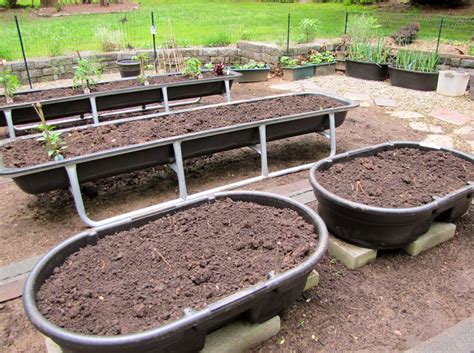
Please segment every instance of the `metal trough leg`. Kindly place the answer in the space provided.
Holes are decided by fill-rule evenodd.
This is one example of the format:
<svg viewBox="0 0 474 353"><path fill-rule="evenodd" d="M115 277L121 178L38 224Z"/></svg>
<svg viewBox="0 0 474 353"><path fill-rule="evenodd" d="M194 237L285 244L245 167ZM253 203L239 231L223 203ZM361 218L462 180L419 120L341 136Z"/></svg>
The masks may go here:
<svg viewBox="0 0 474 353"><path fill-rule="evenodd" d="M225 80L224 82L225 86L225 91L227 102L231 102L231 95L230 88L230 84L229 80Z"/></svg>
<svg viewBox="0 0 474 353"><path fill-rule="evenodd" d="M330 131L329 130L330 138L330 157L334 156L336 153L336 134L335 119L335 115L334 113L330 113L329 115L329 119Z"/></svg>
<svg viewBox="0 0 474 353"><path fill-rule="evenodd" d="M94 125L98 125L99 124L99 120L95 96L90 96L92 97L89 97L91 109L92 111L92 116L94 123Z"/></svg>
<svg viewBox="0 0 474 353"><path fill-rule="evenodd" d="M186 200L188 196L185 177L183 161L182 155L181 142L178 141L173 143L174 154L175 158L175 162L169 165L176 173L178 177L179 195L180 199Z"/></svg>
<svg viewBox="0 0 474 353"><path fill-rule="evenodd" d="M267 150L266 131L266 127L265 125L261 125L260 127L259 125L259 130L260 146L259 146L261 161L261 174L264 178L268 176L268 167Z"/></svg>
<svg viewBox="0 0 474 353"><path fill-rule="evenodd" d="M77 174L77 170L76 165L71 165L65 167L68 177L70 185L70 190L73 196L74 201L77 212L79 216L84 223L90 227L95 227L100 225L104 222L97 222L92 220L88 217L86 213L79 182Z"/></svg>
<svg viewBox="0 0 474 353"><path fill-rule="evenodd" d="M163 105L165 112L169 112L169 105L168 96L167 87L162 87Z"/></svg>
<svg viewBox="0 0 474 353"><path fill-rule="evenodd" d="M12 139L16 137L14 125L13 126L12 111L10 110L4 110L4 115L6 120L9 136Z"/></svg>

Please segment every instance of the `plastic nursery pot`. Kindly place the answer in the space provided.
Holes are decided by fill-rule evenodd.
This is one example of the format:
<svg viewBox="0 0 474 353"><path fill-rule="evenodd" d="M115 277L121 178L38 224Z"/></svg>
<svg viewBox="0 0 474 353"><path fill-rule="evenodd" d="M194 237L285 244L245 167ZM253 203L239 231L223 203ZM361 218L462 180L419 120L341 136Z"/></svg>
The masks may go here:
<svg viewBox="0 0 474 353"><path fill-rule="evenodd" d="M303 205L285 197L261 192L227 192L185 202L174 208L155 212L142 217L112 224L80 233L57 246L45 255L32 270L25 285L23 297L23 304L28 317L36 328L59 345L65 352L72 353L103 353L196 352L203 348L207 334L220 328L239 318L244 318L252 323L264 322L290 306L302 293L309 275L326 251L328 243L327 230L322 220L314 211ZM36 296L41 286L51 275L56 267L61 266L67 257L88 245L93 247L99 239L136 227L142 226L152 221L180 211L197 207L204 203L227 198L296 211L306 222L314 226L318 241L305 260L289 270L280 273L269 275L267 279L252 286L240 289L200 310L191 310L178 319L144 331L125 335L109 336L88 335L76 333L57 326L43 316L37 305Z"/></svg>
<svg viewBox="0 0 474 353"><path fill-rule="evenodd" d="M312 63L308 65L292 67L284 67L282 68L283 74L283 79L289 81L303 80L304 79L310 78L314 75L313 74L314 71Z"/></svg>
<svg viewBox="0 0 474 353"><path fill-rule="evenodd" d="M400 248L415 240L427 231L434 221L441 221L450 222L461 216L469 209L474 191L474 184L470 183L443 197L438 198L430 203L415 207L403 208L386 208L373 206L351 201L335 194L324 188L318 181L315 172L329 169L333 164L348 162L356 158L372 156L380 152L402 148L414 148L427 151L432 150L439 150L450 153L474 164L474 157L459 151L445 148L428 147L416 142L392 142L346 152L317 162L310 170L310 182L318 202L318 213L324 221L331 233L348 242L363 247L377 249L393 249Z"/></svg>
<svg viewBox="0 0 474 353"><path fill-rule="evenodd" d="M346 75L351 77L363 79L367 80L380 81L385 81L388 77L388 64L380 64L365 62L356 61L348 59L347 58L345 62L346 68Z"/></svg>
<svg viewBox="0 0 474 353"><path fill-rule="evenodd" d="M419 72L410 70L406 70L394 67L393 65L389 66L389 71L390 81L392 85L396 86L415 90L426 91L435 91L437 87L438 81L439 72L431 73Z"/></svg>
<svg viewBox="0 0 474 353"><path fill-rule="evenodd" d="M335 74L336 70L336 62L331 63L312 64L314 65L314 67L313 76L317 77L318 76L322 76L331 75Z"/></svg>
<svg viewBox="0 0 474 353"><path fill-rule="evenodd" d="M121 60L117 60L116 63L119 69L120 74L122 78L129 77L134 77L139 75L140 73L140 64L138 61L130 59L123 59Z"/></svg>
<svg viewBox="0 0 474 353"><path fill-rule="evenodd" d="M229 68L233 71L241 74L243 75L236 80L236 81L240 83L256 82L260 82L267 81L268 79L268 75L270 71L270 67L267 65L263 68L255 68L247 69L231 67Z"/></svg>

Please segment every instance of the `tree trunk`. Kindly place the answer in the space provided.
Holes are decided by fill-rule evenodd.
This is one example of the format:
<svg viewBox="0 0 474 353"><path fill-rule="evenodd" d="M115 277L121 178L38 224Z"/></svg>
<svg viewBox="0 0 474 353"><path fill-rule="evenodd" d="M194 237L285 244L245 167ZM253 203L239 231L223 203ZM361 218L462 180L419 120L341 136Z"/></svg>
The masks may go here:
<svg viewBox="0 0 474 353"><path fill-rule="evenodd" d="M58 1L59 0L41 0L40 3L40 7L54 7Z"/></svg>

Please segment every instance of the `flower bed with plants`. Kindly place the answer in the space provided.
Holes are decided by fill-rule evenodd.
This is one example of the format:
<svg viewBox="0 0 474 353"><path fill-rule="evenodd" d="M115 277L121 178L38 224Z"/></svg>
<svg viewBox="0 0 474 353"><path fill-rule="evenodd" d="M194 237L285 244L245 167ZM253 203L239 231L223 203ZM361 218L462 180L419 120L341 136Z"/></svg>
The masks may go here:
<svg viewBox="0 0 474 353"><path fill-rule="evenodd" d="M218 193L214 197L189 202L170 211L162 211L138 220L130 221L79 234L56 247L45 256L33 270L26 284L24 300L28 317L41 332L72 352L81 352L86 346L88 352L148 352L155 349L170 352L196 352L203 347L206 333L222 326L243 314L251 322L262 322L272 317L292 304L301 294L308 276L327 249L327 232L323 222L311 209L285 198L263 193Z"/></svg>
<svg viewBox="0 0 474 353"><path fill-rule="evenodd" d="M311 182L319 204L319 213L331 231L338 236L352 243L370 248L400 248L427 231L433 220L451 221L464 214L469 207L474 189L474 157L454 150L427 147L416 143L399 142L379 145L346 153L318 162L310 172Z"/></svg>

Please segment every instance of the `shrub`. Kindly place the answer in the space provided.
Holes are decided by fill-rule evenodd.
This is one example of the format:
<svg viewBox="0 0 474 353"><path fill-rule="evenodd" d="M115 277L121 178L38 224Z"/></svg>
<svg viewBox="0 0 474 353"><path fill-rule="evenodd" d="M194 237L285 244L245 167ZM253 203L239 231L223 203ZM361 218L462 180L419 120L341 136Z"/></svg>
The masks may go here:
<svg viewBox="0 0 474 353"><path fill-rule="evenodd" d="M412 23L403 27L396 33L391 36L395 41L398 44L404 46L402 45L407 45L413 43L417 37L418 33L420 29L420 25L417 23Z"/></svg>
<svg viewBox="0 0 474 353"><path fill-rule="evenodd" d="M352 42L368 42L371 36L377 36L377 29L381 27L378 23L378 21L375 17L371 16L361 15L356 16L352 16L350 20L349 27L349 33Z"/></svg>
<svg viewBox="0 0 474 353"><path fill-rule="evenodd" d="M224 32L218 32L212 36L207 38L204 43L206 45L204 46L213 47L227 46L231 44L231 40L228 34Z"/></svg>
<svg viewBox="0 0 474 353"><path fill-rule="evenodd" d="M297 35L296 42L299 43L307 43L312 41L315 39L320 28L320 21L316 19L311 19L305 18L298 23Z"/></svg>
<svg viewBox="0 0 474 353"><path fill-rule="evenodd" d="M95 36L99 41L102 51L107 52L119 50L123 47L124 38L124 34L122 30L117 29L117 30L110 29L109 27L98 27Z"/></svg>

